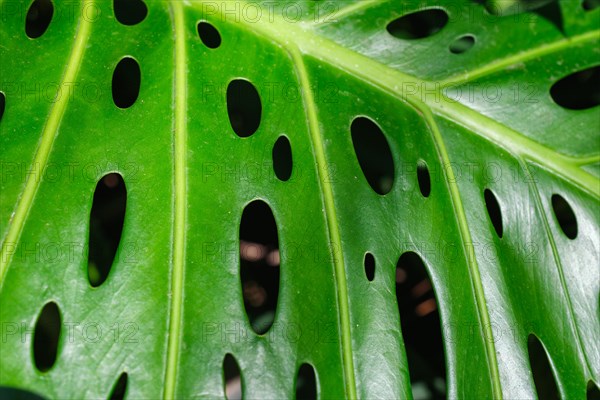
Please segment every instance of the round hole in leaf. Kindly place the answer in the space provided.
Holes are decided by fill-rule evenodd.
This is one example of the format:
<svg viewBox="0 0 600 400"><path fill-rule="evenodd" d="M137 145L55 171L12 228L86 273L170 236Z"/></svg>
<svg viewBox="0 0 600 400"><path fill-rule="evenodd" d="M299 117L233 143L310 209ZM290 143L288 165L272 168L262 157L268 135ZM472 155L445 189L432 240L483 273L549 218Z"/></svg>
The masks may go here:
<svg viewBox="0 0 600 400"><path fill-rule="evenodd" d="M552 208L560 227L563 232L568 238L572 240L576 238L578 233L578 227L577 220L575 214L573 210L567 201L561 196L557 194L553 194L551 198Z"/></svg>
<svg viewBox="0 0 600 400"><path fill-rule="evenodd" d="M230 400L243 398L243 389L241 372L238 364L235 358L232 354L228 353L224 358L223 363L224 390L226 399Z"/></svg>
<svg viewBox="0 0 600 400"><path fill-rule="evenodd" d="M375 276L375 270L376 264L374 256L370 253L368 251L365 255L364 260L364 264L365 274L367 278L369 281L373 281L373 280Z"/></svg>
<svg viewBox="0 0 600 400"><path fill-rule="evenodd" d="M574 110L585 110L600 105L600 64L571 74L561 79L552 85L550 92L552 98L555 103L564 108Z"/></svg>
<svg viewBox="0 0 600 400"><path fill-rule="evenodd" d="M499 238L502 238L503 234L503 230L502 215L500 206L493 192L489 189L485 189L484 194L484 198L488 214L494 228Z"/></svg>
<svg viewBox="0 0 600 400"><path fill-rule="evenodd" d="M36 368L41 372L45 372L51 369L56 360L61 330L61 320L60 311L56 303L49 301L43 308L37 320L34 331L33 352L35 364Z"/></svg>
<svg viewBox="0 0 600 400"><path fill-rule="evenodd" d="M197 28L198 34L202 42L209 48L214 49L218 48L221 44L221 37L219 31L211 24L205 21L198 22Z"/></svg>
<svg viewBox="0 0 600 400"><path fill-rule="evenodd" d="M143 0L114 0L113 7L116 19L122 24L130 26L135 25L141 22L146 18L148 11L147 6Z"/></svg>
<svg viewBox="0 0 600 400"><path fill-rule="evenodd" d="M54 11L54 6L51 0L35 0L31 5L28 10L26 17L25 31L27 36L32 39L36 39L44 34L50 25Z"/></svg>
<svg viewBox="0 0 600 400"><path fill-rule="evenodd" d="M0 92L0 120L1 122L5 109L6 100L5 96L3 92Z"/></svg>
<svg viewBox="0 0 600 400"><path fill-rule="evenodd" d="M275 144L272 151L273 166L275 174L280 181L287 181L291 177L293 166L292 149L289 141L287 137L283 135L278 138Z"/></svg>
<svg viewBox="0 0 600 400"><path fill-rule="evenodd" d="M141 84L141 71L138 62L134 59L130 57L124 57L118 63L114 71L112 81L112 92L113 100L116 106L123 109L131 107L138 98Z"/></svg>
<svg viewBox="0 0 600 400"><path fill-rule="evenodd" d="M584 0L582 4L582 8L583 7L585 11L590 11L595 10L595 9L600 7L600 0ZM599 398L600 400L600 395Z"/></svg>
<svg viewBox="0 0 600 400"><path fill-rule="evenodd" d="M92 287L100 286L107 278L114 262L121 238L125 215L127 195L125 183L121 175L116 173L111 173L104 176L96 185L90 216L88 264L88 278Z"/></svg>
<svg viewBox="0 0 600 400"><path fill-rule="evenodd" d="M254 331L258 334L265 334L273 324L276 312L280 288L280 258L278 232L276 222L271 208L263 200L255 200L246 206L242 214L239 233L240 249L240 277L246 315Z"/></svg>
<svg viewBox="0 0 600 400"><path fill-rule="evenodd" d="M295 398L298 400L317 400L317 390L316 375L313 366L307 363L303 363L299 369L298 374L296 381L296 394Z"/></svg>
<svg viewBox="0 0 600 400"><path fill-rule="evenodd" d="M474 46L475 42L475 38L471 35L464 35L452 42L449 47L450 52L454 54L461 54L466 52Z"/></svg>
<svg viewBox="0 0 600 400"><path fill-rule="evenodd" d="M119 377L111 391L109 398L109 400L123 400L125 397L127 389L128 377L127 373L123 372Z"/></svg>
<svg viewBox="0 0 600 400"><path fill-rule="evenodd" d="M559 393L548 356L540 340L535 335L530 334L528 338L528 351L530 364L538 398L547 400L560 399Z"/></svg>
<svg viewBox="0 0 600 400"><path fill-rule="evenodd" d="M237 79L230 82L227 89L227 107L230 123L235 133L241 137L248 137L255 133L259 126L261 121L262 107L261 100L257 90L252 83L244 79Z"/></svg>
<svg viewBox="0 0 600 400"><path fill-rule="evenodd" d="M431 180L429 170L426 163L420 160L417 165L417 177L420 190L421 194L425 197L429 197L431 190Z"/></svg>
<svg viewBox="0 0 600 400"><path fill-rule="evenodd" d="M446 378L446 369L443 340L442 327L435 290L425 265L420 256L411 250L402 254L396 265L396 299L400 316L400 324L406 352L411 383L422 382L423 365L427 365L427 369L430 381L439 381L440 385L431 385L431 398L446 398L445 386Z"/></svg>
<svg viewBox="0 0 600 400"><path fill-rule="evenodd" d="M448 14L444 10L436 8L432 8L418 11L405 15L394 20L387 25L387 31L394 37L407 40L420 39L432 36L444 28L449 20Z"/></svg>
<svg viewBox="0 0 600 400"><path fill-rule="evenodd" d="M395 177L394 163L392 154L387 139L379 126L369 118L363 117L356 117L351 124L351 133L354 150L361 169L368 183L375 192L381 195L385 195L391 191Z"/></svg>

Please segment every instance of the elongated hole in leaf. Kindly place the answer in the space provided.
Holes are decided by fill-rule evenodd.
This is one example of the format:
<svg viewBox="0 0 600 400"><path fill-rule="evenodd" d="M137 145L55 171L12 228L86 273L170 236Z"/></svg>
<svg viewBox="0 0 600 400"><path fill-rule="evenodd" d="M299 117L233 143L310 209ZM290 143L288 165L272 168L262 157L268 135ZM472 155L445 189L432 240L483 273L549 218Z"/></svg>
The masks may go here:
<svg viewBox="0 0 600 400"><path fill-rule="evenodd" d="M224 358L223 363L224 389L225 395L228 400L241 400L243 397L243 388L242 375L238 364L234 356L228 353Z"/></svg>
<svg viewBox="0 0 600 400"><path fill-rule="evenodd" d="M296 394L295 398L298 400L317 400L317 388L315 371L312 365L304 362L299 369L298 376L296 382Z"/></svg>
<svg viewBox="0 0 600 400"><path fill-rule="evenodd" d="M417 165L417 174L418 182L421 194L425 197L429 197L431 190L431 182L429 170L427 166L424 162L420 161Z"/></svg>
<svg viewBox="0 0 600 400"><path fill-rule="evenodd" d="M143 0L114 0L113 7L116 19L122 24L130 26L135 25L141 22L146 18L148 11L147 6Z"/></svg>
<svg viewBox="0 0 600 400"><path fill-rule="evenodd" d="M540 340L534 335L530 334L528 338L528 350L531 369L537 393L539 399L551 400L560 398L559 393L549 360L546 352Z"/></svg>
<svg viewBox="0 0 600 400"><path fill-rule="evenodd" d="M462 54L468 51L474 46L475 42L475 38L471 35L465 35L455 40L455 41L450 44L449 49L451 53L456 54Z"/></svg>
<svg viewBox="0 0 600 400"><path fill-rule="evenodd" d="M280 258L278 232L274 216L270 208L264 201L256 200L246 206L242 214L240 226L240 277L246 314L253 329L257 334L264 334L272 326L276 311L280 287Z"/></svg>
<svg viewBox="0 0 600 400"><path fill-rule="evenodd" d="M230 82L227 89L227 106L230 123L235 133L241 137L248 137L255 133L261 123L262 106L259 94L253 84L246 80L242 79L237 79Z"/></svg>
<svg viewBox="0 0 600 400"><path fill-rule="evenodd" d="M586 398L588 400L600 400L600 388L591 380L590 380L587 385Z"/></svg>
<svg viewBox="0 0 600 400"><path fill-rule="evenodd" d="M394 20L387 25L387 31L393 36L400 39L410 40L426 38L435 34L444 28L448 22L449 18L447 13L441 9L432 8L411 13L398 18Z"/></svg>
<svg viewBox="0 0 600 400"><path fill-rule="evenodd" d="M50 25L54 11L54 7L52 1L48 0L35 0L29 8L26 18L25 31L27 36L32 39L36 39L44 34Z"/></svg>
<svg viewBox="0 0 600 400"><path fill-rule="evenodd" d="M41 395L25 389L16 388L14 387L0 386L0 399L25 400L46 400L46 398Z"/></svg>
<svg viewBox="0 0 600 400"><path fill-rule="evenodd" d="M364 260L364 264L365 274L366 276L369 281L373 281L373 280L375 276L375 272L376 262L374 257L371 253L367 252L365 255Z"/></svg>
<svg viewBox="0 0 600 400"><path fill-rule="evenodd" d="M104 176L98 183L95 190L90 217L88 268L88 277L92 287L96 287L102 284L107 278L115 259L123 228L127 198L126 187L122 177L116 173L111 173Z"/></svg>
<svg viewBox="0 0 600 400"><path fill-rule="evenodd" d="M203 44L209 48L214 49L218 48L221 44L221 37L219 31L211 24L205 21L198 22L197 28L198 34Z"/></svg>
<svg viewBox="0 0 600 400"><path fill-rule="evenodd" d="M584 9L584 10L589 11L595 10L595 9L600 7L600 0L584 0L584 1L582 5Z"/></svg>
<svg viewBox="0 0 600 400"><path fill-rule="evenodd" d="M440 318L437 303L433 286L423 262L419 255L413 252L406 252L399 258L396 268L396 297L401 320L401 325L411 381L413 388L417 387L426 388L433 398L446 398L446 369ZM423 370L430 371L426 374L421 374Z"/></svg>
<svg viewBox="0 0 600 400"><path fill-rule="evenodd" d="M282 135L277 140L273 148L272 155L274 172L277 178L282 181L287 181L291 177L293 166L292 149L289 141L287 137Z"/></svg>
<svg viewBox="0 0 600 400"><path fill-rule="evenodd" d="M5 109L6 100L5 96L3 92L0 92L0 120L1 122Z"/></svg>
<svg viewBox="0 0 600 400"><path fill-rule="evenodd" d="M490 220L499 238L502 238L503 234L503 230L502 215L500 206L493 192L489 189L485 189L484 193L484 197L486 206Z"/></svg>
<svg viewBox="0 0 600 400"><path fill-rule="evenodd" d="M355 153L361 169L368 183L375 192L381 195L389 193L392 189L395 177L394 163L392 154L387 140L383 132L379 126L369 118L363 117L356 117L351 124L351 135Z"/></svg>
<svg viewBox="0 0 600 400"><path fill-rule="evenodd" d="M128 377L127 373L123 372L119 377L113 388L109 397L109 400L123 400L125 397L127 389Z"/></svg>
<svg viewBox="0 0 600 400"><path fill-rule="evenodd" d="M56 361L61 329L61 320L60 311L56 303L49 301L43 308L37 320L34 331L33 353L36 368L41 372L45 372L51 369Z"/></svg>
<svg viewBox="0 0 600 400"><path fill-rule="evenodd" d="M550 92L552 98L555 103L564 108L574 110L585 110L600 105L600 64L571 74L561 79L552 85Z"/></svg>
<svg viewBox="0 0 600 400"><path fill-rule="evenodd" d="M571 207L567 201L561 196L557 194L553 194L551 200L553 210L560 227L563 232L568 238L572 240L576 238L578 233L578 226L576 217Z"/></svg>
<svg viewBox="0 0 600 400"><path fill-rule="evenodd" d="M112 92L113 100L116 106L123 109L131 107L138 98L141 84L141 71L138 62L134 59L130 57L124 57L118 63L114 71L112 81Z"/></svg>

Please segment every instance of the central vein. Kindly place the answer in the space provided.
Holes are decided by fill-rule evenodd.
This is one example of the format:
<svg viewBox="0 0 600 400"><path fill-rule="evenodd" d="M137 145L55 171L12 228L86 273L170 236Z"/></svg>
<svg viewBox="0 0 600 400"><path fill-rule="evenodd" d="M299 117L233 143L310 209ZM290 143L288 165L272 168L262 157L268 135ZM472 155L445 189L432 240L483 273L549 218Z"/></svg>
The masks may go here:
<svg viewBox="0 0 600 400"><path fill-rule="evenodd" d="M182 2L177 1L169 2L173 19L175 43L175 68L174 101L175 111L174 134L174 222L170 309L166 374L164 394L164 399L173 399L175 395L175 389L177 374L177 367L181 336L183 287L184 274L187 188L186 171L187 121L187 94L186 90L187 82L186 76L187 65L185 21Z"/></svg>

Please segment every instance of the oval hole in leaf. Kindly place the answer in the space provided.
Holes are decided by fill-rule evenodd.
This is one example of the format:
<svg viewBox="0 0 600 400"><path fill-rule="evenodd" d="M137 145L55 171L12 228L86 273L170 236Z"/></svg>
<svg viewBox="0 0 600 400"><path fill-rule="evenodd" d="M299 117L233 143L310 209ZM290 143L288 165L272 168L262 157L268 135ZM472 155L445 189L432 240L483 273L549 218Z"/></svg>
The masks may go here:
<svg viewBox="0 0 600 400"><path fill-rule="evenodd" d="M61 320L60 311L56 303L50 301L43 308L37 320L34 331L33 354L36 368L41 372L45 372L51 369L56 360L61 330Z"/></svg>
<svg viewBox="0 0 600 400"><path fill-rule="evenodd" d="M265 334L273 323L276 311L280 287L280 259L278 233L275 219L270 207L263 200L255 200L246 206L242 214L240 226L240 276L244 300L245 310L253 330L258 334Z"/></svg>
<svg viewBox="0 0 600 400"><path fill-rule="evenodd" d="M112 92L113 100L116 106L123 109L131 107L138 98L141 84L141 71L138 62L134 59L130 57L124 57L118 63L114 71L112 81Z"/></svg>
<svg viewBox="0 0 600 400"><path fill-rule="evenodd" d="M119 377L113 388L109 397L109 400L122 400L125 398L126 390L127 390L128 374L123 372Z"/></svg>
<svg viewBox="0 0 600 400"><path fill-rule="evenodd" d="M230 123L235 133L241 137L248 137L255 133L259 126L261 121L262 107L260 97L254 85L248 81L243 79L237 79L230 82L227 89L227 106Z"/></svg>
<svg viewBox="0 0 600 400"><path fill-rule="evenodd" d="M536 336L531 333L528 338L528 350L531 369L538 397L540 399L550 400L554 399L558 400L560 398L558 390L547 354L542 344Z"/></svg>
<svg viewBox="0 0 600 400"><path fill-rule="evenodd" d="M371 253L367 252L365 255L364 260L364 264L365 274L366 276L369 281L373 281L373 280L375 276L375 272L376 262L374 257Z"/></svg>
<svg viewBox="0 0 600 400"><path fill-rule="evenodd" d="M564 108L574 110L585 110L600 105L600 64L571 74L561 79L551 86L550 93L552 98L555 103Z"/></svg>
<svg viewBox="0 0 600 400"><path fill-rule="evenodd" d="M135 25L141 22L146 18L148 11L146 4L143 0L114 0L113 5L115 16L116 18L121 24L130 26Z"/></svg>
<svg viewBox="0 0 600 400"><path fill-rule="evenodd" d="M286 136L282 135L277 140L273 148L272 155L274 172L278 179L282 181L287 181L291 177L293 166L292 149L289 141Z"/></svg>
<svg viewBox="0 0 600 400"><path fill-rule="evenodd" d="M90 217L89 247L88 260L88 277L92 287L96 287L102 284L107 278L113 264L120 241L123 228L126 206L127 191L122 176L113 172L102 177L96 186Z"/></svg>
<svg viewBox="0 0 600 400"><path fill-rule="evenodd" d="M1 121L5 110L5 106L6 102L5 96L3 92L0 92L0 121Z"/></svg>
<svg viewBox="0 0 600 400"><path fill-rule="evenodd" d="M47 400L43 396L25 389L23 389L12 387L0 386L0 399L23 400Z"/></svg>
<svg viewBox="0 0 600 400"><path fill-rule="evenodd" d="M435 8L430 8L405 15L394 20L387 25L387 31L393 36L400 39L406 39L408 40L425 38L433 35L443 29L447 24L449 19L448 15L444 10Z"/></svg>
<svg viewBox="0 0 600 400"><path fill-rule="evenodd" d="M576 238L578 233L578 226L576 217L571 207L567 201L561 196L557 194L553 194L551 200L553 210L560 227L563 232L568 238L572 240Z"/></svg>
<svg viewBox="0 0 600 400"><path fill-rule="evenodd" d="M466 52L472 48L475 43L475 38L471 35L465 35L455 40L455 41L450 44L449 49L451 53L456 54L461 54Z"/></svg>
<svg viewBox="0 0 600 400"><path fill-rule="evenodd" d="M425 385L431 393L433 398L445 398L446 369L441 325L436 298L433 286L423 262L419 255L413 252L406 252L399 258L396 268L396 296L399 312L401 316L401 326L406 352L411 381L413 385ZM424 375L422 371L429 371Z"/></svg>
<svg viewBox="0 0 600 400"><path fill-rule="evenodd" d="M211 24L205 21L198 22L197 28L198 34L203 44L209 48L214 49L218 48L221 44L221 37L219 31Z"/></svg>
<svg viewBox="0 0 600 400"><path fill-rule="evenodd" d="M586 399L589 400L600 400L600 390L598 386L591 380L588 383L587 388Z"/></svg>
<svg viewBox="0 0 600 400"><path fill-rule="evenodd" d="M317 400L317 393L316 376L313 366L307 363L303 363L299 369L298 376L296 382L296 400Z"/></svg>
<svg viewBox="0 0 600 400"><path fill-rule="evenodd" d="M228 400L241 400L243 396L242 377L239 366L234 356L229 353L224 357L223 364L224 388L225 395Z"/></svg>
<svg viewBox="0 0 600 400"><path fill-rule="evenodd" d="M48 0L35 0L29 8L26 18L25 32L28 37L32 39L36 39L44 34L48 28L53 16L54 8L52 1Z"/></svg>
<svg viewBox="0 0 600 400"><path fill-rule="evenodd" d="M585 11L591 11L595 9L600 7L600 0L584 0L583 4L582 5Z"/></svg>
<svg viewBox="0 0 600 400"><path fill-rule="evenodd" d="M386 138L384 134L378 125L370 119L365 117L356 117L351 124L351 135L355 153L362 171L368 183L375 192L381 195L385 195L391 191L395 178L394 163L392 154Z"/></svg>
<svg viewBox="0 0 600 400"><path fill-rule="evenodd" d="M500 239L503 235L503 230L502 215L500 206L493 192L489 189L485 189L484 193L484 197L487 210L490 219L497 234Z"/></svg>
<svg viewBox="0 0 600 400"><path fill-rule="evenodd" d="M427 166L425 162L420 161L417 165L417 174L418 182L421 194L425 197L429 197L431 190L431 183L430 174Z"/></svg>

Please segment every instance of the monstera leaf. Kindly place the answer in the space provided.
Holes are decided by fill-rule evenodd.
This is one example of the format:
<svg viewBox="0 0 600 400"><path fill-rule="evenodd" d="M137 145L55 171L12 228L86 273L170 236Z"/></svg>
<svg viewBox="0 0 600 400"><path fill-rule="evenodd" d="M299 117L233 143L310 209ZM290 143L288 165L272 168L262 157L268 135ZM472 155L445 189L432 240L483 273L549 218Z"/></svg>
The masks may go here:
<svg viewBox="0 0 600 400"><path fill-rule="evenodd" d="M600 378L600 226L599 9L596 1L343 1L94 1L3 1L0 31L0 151L1 323L0 386L4 397L37 394L49 398L217 398L243 396L247 398L404 398L445 395L450 398L594 398Z"/></svg>

